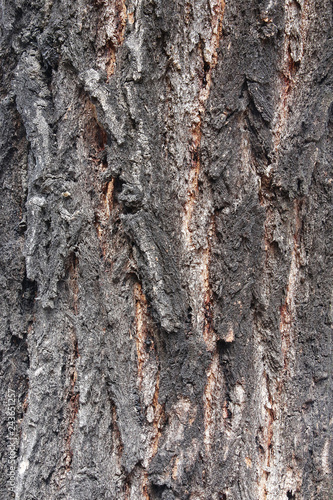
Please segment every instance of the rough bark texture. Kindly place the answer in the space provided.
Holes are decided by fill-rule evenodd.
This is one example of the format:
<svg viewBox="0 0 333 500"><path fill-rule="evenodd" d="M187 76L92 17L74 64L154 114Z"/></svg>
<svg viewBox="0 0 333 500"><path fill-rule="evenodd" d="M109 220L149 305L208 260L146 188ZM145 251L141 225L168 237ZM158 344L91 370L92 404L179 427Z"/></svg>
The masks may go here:
<svg viewBox="0 0 333 500"><path fill-rule="evenodd" d="M243 500L332 499L332 308L332 136L333 132L332 3L327 0L69 0L2 0L1 79L1 388L3 404L1 435L1 499L12 498L7 479L6 393L9 387L17 393L16 415L19 432L15 494L16 500L183 499Z"/></svg>

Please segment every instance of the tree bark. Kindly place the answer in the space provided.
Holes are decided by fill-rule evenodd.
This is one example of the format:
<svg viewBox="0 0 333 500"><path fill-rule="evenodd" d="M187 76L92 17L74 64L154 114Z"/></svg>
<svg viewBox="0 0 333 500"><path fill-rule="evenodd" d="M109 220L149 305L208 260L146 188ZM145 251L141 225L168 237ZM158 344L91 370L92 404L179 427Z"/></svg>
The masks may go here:
<svg viewBox="0 0 333 500"><path fill-rule="evenodd" d="M2 2L1 52L2 68L1 93L1 388L3 405L1 433L1 498L85 500L114 499L301 500L333 498L332 480L332 180L333 87L332 72L332 3L328 0L77 0L10 0ZM15 411L15 425L10 425L12 407Z"/></svg>

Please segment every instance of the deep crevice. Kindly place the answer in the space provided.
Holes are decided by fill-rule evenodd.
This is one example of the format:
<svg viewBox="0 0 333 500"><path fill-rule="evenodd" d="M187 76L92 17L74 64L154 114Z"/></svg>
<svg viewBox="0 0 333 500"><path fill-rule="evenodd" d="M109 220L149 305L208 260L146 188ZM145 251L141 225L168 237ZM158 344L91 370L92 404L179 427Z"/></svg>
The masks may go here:
<svg viewBox="0 0 333 500"><path fill-rule="evenodd" d="M211 67L209 63L205 61L204 64L204 68L203 66L204 73L202 81L203 87L206 87L208 82L208 77Z"/></svg>

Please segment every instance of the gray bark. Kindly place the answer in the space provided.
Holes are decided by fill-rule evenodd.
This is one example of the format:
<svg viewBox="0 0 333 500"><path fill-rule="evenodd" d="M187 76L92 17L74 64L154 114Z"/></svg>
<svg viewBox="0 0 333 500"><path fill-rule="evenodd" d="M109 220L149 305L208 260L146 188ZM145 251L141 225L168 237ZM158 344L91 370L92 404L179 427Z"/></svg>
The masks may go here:
<svg viewBox="0 0 333 500"><path fill-rule="evenodd" d="M1 41L1 339L1 498L86 500L113 499L302 500L332 498L332 183L333 84L332 77L332 3L326 0L97 0L10 0L2 2ZM12 494L9 479L10 404L8 390L15 391L15 480Z"/></svg>

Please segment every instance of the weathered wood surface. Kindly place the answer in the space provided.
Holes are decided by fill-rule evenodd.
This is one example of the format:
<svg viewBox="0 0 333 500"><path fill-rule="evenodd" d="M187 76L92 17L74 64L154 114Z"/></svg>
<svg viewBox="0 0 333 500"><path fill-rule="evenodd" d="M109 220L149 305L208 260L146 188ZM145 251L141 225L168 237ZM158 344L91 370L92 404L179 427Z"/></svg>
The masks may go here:
<svg viewBox="0 0 333 500"><path fill-rule="evenodd" d="M332 3L328 0L126 0L30 0L2 1L1 56L2 71L1 94L1 388L3 405L1 435L1 498L13 498L8 488L6 402L8 388L16 391L19 446L17 453L16 500L98 500L102 499L325 500L332 498L332 238L332 141L333 121L332 42Z"/></svg>

